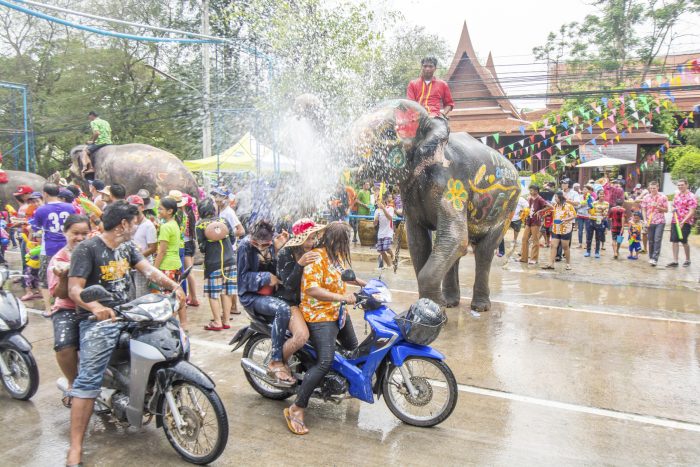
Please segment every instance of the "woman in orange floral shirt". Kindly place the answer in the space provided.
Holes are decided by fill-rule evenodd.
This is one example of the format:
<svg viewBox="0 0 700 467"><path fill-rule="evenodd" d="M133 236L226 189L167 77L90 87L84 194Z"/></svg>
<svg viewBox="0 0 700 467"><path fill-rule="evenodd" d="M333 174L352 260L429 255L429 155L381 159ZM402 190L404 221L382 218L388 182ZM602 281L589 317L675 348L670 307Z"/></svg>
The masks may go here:
<svg viewBox="0 0 700 467"><path fill-rule="evenodd" d="M553 203L551 213L553 221L552 226L552 234L550 256L549 264L544 265L542 269L554 269L554 265L557 249L560 242L562 246L563 254L566 259L566 270L570 270L570 244L573 228L573 224L577 215L573 206L567 202L566 198L562 191L557 191L553 199Z"/></svg>
<svg viewBox="0 0 700 467"><path fill-rule="evenodd" d="M317 252L320 256L314 263L305 267L302 280L300 309L308 326L310 337L317 354L316 364L306 372L296 398L295 403L283 411L289 428L293 433L301 435L308 433L304 420L304 412L311 394L331 368L335 352L335 344L337 339L345 349L351 350L357 347L358 343L347 309L343 313L345 319L339 319L341 303L353 304L357 301L353 293L348 293L341 277L343 270L351 266L350 255L350 236L352 232L347 224L334 221L325 231L320 248L311 251ZM365 282L359 279L351 284L364 286Z"/></svg>

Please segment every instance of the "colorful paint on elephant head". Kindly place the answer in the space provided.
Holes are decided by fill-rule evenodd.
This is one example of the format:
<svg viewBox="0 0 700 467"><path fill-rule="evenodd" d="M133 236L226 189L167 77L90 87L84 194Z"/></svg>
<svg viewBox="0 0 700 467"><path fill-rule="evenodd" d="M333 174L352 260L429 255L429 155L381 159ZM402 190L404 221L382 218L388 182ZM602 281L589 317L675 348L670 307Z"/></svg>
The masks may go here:
<svg viewBox="0 0 700 467"><path fill-rule="evenodd" d="M420 113L414 109L408 108L404 108L400 106L394 111L395 129L397 136L403 140L411 140L415 138L417 134L420 122Z"/></svg>

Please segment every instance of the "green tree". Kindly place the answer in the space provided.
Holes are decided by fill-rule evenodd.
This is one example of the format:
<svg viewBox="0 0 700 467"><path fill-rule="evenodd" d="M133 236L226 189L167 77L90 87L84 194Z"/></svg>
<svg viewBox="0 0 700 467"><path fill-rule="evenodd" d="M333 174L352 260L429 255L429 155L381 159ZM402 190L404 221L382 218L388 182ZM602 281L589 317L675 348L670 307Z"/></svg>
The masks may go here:
<svg viewBox="0 0 700 467"><path fill-rule="evenodd" d="M688 145L692 145L700 149L700 129L685 129L682 134L685 140Z"/></svg>
<svg viewBox="0 0 700 467"><path fill-rule="evenodd" d="M671 176L674 181L681 179L686 179L690 187L694 189L700 186L700 150L696 150L693 152L687 154L676 162L672 171L671 172Z"/></svg>
<svg viewBox="0 0 700 467"><path fill-rule="evenodd" d="M700 149L694 146L689 145L687 146L680 146L669 149L666 153L663 158L665 171L670 172L672 171L676 163L682 158L689 154L696 154L700 153Z"/></svg>

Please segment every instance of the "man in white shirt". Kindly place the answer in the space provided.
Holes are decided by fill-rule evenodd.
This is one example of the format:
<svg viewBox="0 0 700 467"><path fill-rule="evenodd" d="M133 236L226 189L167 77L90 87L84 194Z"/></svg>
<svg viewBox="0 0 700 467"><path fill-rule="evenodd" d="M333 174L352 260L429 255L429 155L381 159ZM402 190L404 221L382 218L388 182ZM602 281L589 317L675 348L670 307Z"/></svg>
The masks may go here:
<svg viewBox="0 0 700 467"><path fill-rule="evenodd" d="M128 203L137 207L139 213L136 221L137 229L132 239L139 250L148 261L153 262L153 256L157 250L157 233L155 225L144 215L144 201L139 195L132 195L127 198ZM150 293L149 282L147 278L138 271L134 270L131 275L134 285L133 292L134 299Z"/></svg>
<svg viewBox="0 0 700 467"><path fill-rule="evenodd" d="M378 230L376 249L379 253L384 265L388 266L393 264L393 253L392 249L394 233L393 227L394 208L390 206L386 206L382 201L379 201L374 216L374 223ZM383 201L387 201L385 196Z"/></svg>
<svg viewBox="0 0 700 467"><path fill-rule="evenodd" d="M245 235L245 231L234 210L230 207L231 200L228 192L218 188L211 192L219 210L219 216L227 221L233 227L235 236L240 238Z"/></svg>

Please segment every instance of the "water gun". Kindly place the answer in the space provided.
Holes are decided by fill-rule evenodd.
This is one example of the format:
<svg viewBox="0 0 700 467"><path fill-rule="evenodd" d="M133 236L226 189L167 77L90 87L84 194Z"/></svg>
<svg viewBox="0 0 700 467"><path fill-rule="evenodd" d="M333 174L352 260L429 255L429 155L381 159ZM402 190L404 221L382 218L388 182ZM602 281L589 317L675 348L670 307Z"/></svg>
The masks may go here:
<svg viewBox="0 0 700 467"><path fill-rule="evenodd" d="M102 212L93 202L88 199L84 197L79 197L78 200L83 210L90 215L94 215L98 218L102 216Z"/></svg>
<svg viewBox="0 0 700 467"><path fill-rule="evenodd" d="M12 205L8 204L6 204L5 207L5 209L9 215L10 216L12 217L17 215L17 212Z"/></svg>
<svg viewBox="0 0 700 467"><path fill-rule="evenodd" d="M32 269L40 269L40 260L41 246L36 242L31 241L25 233L22 233L22 237L28 250L27 254L25 256L25 261L26 265Z"/></svg>
<svg viewBox="0 0 700 467"><path fill-rule="evenodd" d="M385 190L386 192L386 187L385 182L381 182L379 192L379 198L378 202L382 202L383 201Z"/></svg>
<svg viewBox="0 0 700 467"><path fill-rule="evenodd" d="M683 240L683 236L677 212L676 208L675 210L674 208L673 213L674 223L677 235L679 240Z"/></svg>

